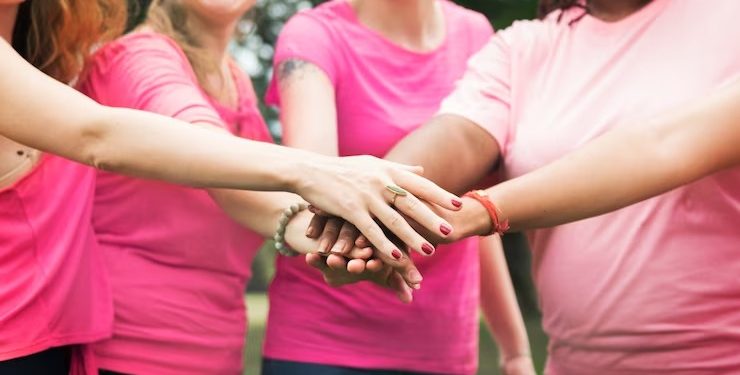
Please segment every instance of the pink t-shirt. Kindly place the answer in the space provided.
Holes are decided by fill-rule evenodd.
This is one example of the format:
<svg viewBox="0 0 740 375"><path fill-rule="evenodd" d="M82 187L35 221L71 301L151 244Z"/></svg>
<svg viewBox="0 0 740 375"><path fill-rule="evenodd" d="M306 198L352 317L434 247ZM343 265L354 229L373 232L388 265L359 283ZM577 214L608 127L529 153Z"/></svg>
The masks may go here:
<svg viewBox="0 0 740 375"><path fill-rule="evenodd" d="M246 321L243 294L250 276L251 262L263 239L230 219L217 205L205 190L183 187L165 183L126 177L100 172L96 188L93 225L106 259L114 294L115 317L114 336L96 347L100 368L135 374L241 374ZM249 79L234 68L240 98L238 110L226 108L208 97L200 88L190 65L180 48L168 38L151 32L140 32L128 35L104 47L94 58L89 78L83 86L83 91L103 104L151 111L189 122L210 122L240 136L269 142L270 136L257 108L257 102Z"/></svg>
<svg viewBox="0 0 740 375"><path fill-rule="evenodd" d="M92 200L95 182L95 170L53 155L44 155L35 169L10 186L0 190L0 361L25 356L57 346L90 343L111 336L113 313L109 285L91 225Z"/></svg>
<svg viewBox="0 0 740 375"><path fill-rule="evenodd" d="M544 316L544 327L550 338L548 374L697 374L740 373L740 168L734 168L624 209L587 220L529 233L534 256L533 272ZM522 21L501 32L471 60L469 70L440 112L465 116L489 131L501 145L506 176L519 176L559 158L621 123L637 123L642 119L694 101L740 77L740 21L740 2L735 0L656 0L620 22L608 23L588 15L569 26L570 21L582 15L582 10L569 10L558 23L557 12L543 21Z"/></svg>
<svg viewBox="0 0 740 375"><path fill-rule="evenodd" d="M270 308L264 352L268 358L365 368L403 370L453 374L472 374L477 364L479 270L477 239L440 247L432 258L413 256L426 281L411 305L401 304L391 292L368 283L342 287L338 289L327 286L318 272L306 265L303 259L279 257L275 279L270 288ZM282 31L276 50L275 65L290 59L301 59L315 64L326 73L335 87L338 122L339 151L341 155L368 154L383 157L397 141L432 117L441 100L452 91L455 81L464 73L466 60L492 36L492 29L485 17L446 1L441 1L447 28L447 36L442 45L428 53L416 53L395 45L359 23L351 6L346 0L329 2L293 17ZM280 105L277 85L273 80L267 102Z"/></svg>

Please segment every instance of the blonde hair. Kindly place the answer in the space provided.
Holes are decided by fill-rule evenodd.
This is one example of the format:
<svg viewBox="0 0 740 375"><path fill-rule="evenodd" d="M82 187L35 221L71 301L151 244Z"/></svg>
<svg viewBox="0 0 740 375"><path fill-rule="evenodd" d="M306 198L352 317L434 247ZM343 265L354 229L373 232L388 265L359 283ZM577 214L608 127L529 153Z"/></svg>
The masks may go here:
<svg viewBox="0 0 740 375"><path fill-rule="evenodd" d="M155 31L169 37L175 41L183 51L191 65L196 76L201 86L205 89L207 86L205 79L207 73L215 71L219 68L216 62L208 58L209 54L205 50L204 46L199 41L193 34L189 26L188 21L189 17L187 11L178 1L162 0L153 0L149 8L145 23Z"/></svg>
<svg viewBox="0 0 740 375"><path fill-rule="evenodd" d="M14 30L13 39L14 48L30 63L53 78L65 83L69 83L78 78L95 46L115 38L123 32L126 20L126 2L119 0L29 0L20 5L17 22Z"/></svg>

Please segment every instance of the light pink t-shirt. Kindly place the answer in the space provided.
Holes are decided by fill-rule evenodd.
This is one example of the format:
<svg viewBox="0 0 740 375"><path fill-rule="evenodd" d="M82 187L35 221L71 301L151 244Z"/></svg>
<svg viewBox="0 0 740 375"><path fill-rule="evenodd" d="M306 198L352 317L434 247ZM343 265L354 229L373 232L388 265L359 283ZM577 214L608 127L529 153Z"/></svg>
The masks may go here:
<svg viewBox="0 0 740 375"><path fill-rule="evenodd" d="M548 374L740 374L740 168L734 168L613 213L529 234L534 255L533 271L544 317L544 327L550 338ZM740 0L654 0L640 11L616 23L607 23L588 15L569 26L569 21L582 15L582 10L569 10L558 23L557 12L544 21L522 21L501 32L471 60L469 70L452 95L444 102L441 112L465 116L489 131L501 145L506 176L513 177L526 173L559 158L623 122L640 124L639 120L692 102L740 76L740 21Z"/></svg>
<svg viewBox="0 0 740 375"><path fill-rule="evenodd" d="M95 182L95 170L53 155L44 155L34 170L10 186L0 190L0 361L29 355L57 346L90 343L111 336L113 313L109 285L91 225L92 200Z"/></svg>
<svg viewBox="0 0 740 375"><path fill-rule="evenodd" d="M373 369L391 369L454 374L474 374L477 364L479 267L477 239L439 247L434 257L413 257L426 280L411 305L401 304L391 292L368 283L342 287L338 289L327 286L318 271L307 266L303 259L279 257L275 279L270 288L270 308L264 352L268 358ZM492 34L491 26L483 16L446 1L441 2L447 27L447 38L440 47L428 53L416 53L397 46L359 23L351 6L344 0L329 2L293 17L282 31L276 50L275 64L294 58L312 62L327 74L335 88L338 123L339 151L341 155L368 154L383 157L397 141L432 117L443 98L451 92L455 82L464 73L466 60L484 44ZM279 105L279 93L273 80L268 96L268 102Z"/></svg>
<svg viewBox="0 0 740 375"><path fill-rule="evenodd" d="M182 187L166 183L126 177L100 172L96 188L93 224L107 262L113 288L115 312L114 338L98 345L96 351L101 368L134 374L241 374L246 323L243 296L249 278L252 259L263 240L260 236L241 227L220 209L205 190ZM240 98L238 110L229 109L210 99L200 88L190 65L180 48L170 39L156 33L138 32L124 37L106 46L95 56L88 81L83 85L83 91L103 104L151 111L189 122L208 122L241 136L264 141L272 140L257 108L255 96L248 78L234 68Z"/></svg>

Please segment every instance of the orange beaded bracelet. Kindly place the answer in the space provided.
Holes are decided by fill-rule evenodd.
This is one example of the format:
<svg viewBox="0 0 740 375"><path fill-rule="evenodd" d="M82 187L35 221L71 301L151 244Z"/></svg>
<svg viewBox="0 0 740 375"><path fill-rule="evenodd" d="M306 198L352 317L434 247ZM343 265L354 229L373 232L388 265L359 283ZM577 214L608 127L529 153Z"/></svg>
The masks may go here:
<svg viewBox="0 0 740 375"><path fill-rule="evenodd" d="M499 221L498 212L494 203L490 199L486 191L482 190L474 190L465 194L464 197L469 197L476 200L483 205L487 212L492 223L492 227L489 235L496 233L503 235L510 228L508 219L501 222Z"/></svg>

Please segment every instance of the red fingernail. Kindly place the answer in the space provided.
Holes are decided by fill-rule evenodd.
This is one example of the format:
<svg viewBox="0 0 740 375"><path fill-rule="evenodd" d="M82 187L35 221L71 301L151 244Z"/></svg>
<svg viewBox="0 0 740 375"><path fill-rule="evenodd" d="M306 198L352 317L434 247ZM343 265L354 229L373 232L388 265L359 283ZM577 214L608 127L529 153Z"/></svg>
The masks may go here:
<svg viewBox="0 0 740 375"><path fill-rule="evenodd" d="M395 249L391 252L391 253L394 258L398 260L400 260L402 256L401 252L399 250Z"/></svg>
<svg viewBox="0 0 740 375"><path fill-rule="evenodd" d="M440 232L445 236L450 234L452 230L452 228L445 224L441 224L440 227Z"/></svg>
<svg viewBox="0 0 740 375"><path fill-rule="evenodd" d="M434 247L429 244L425 243L426 244L423 244L421 248L424 253L428 255L430 255L434 253Z"/></svg>
<svg viewBox="0 0 740 375"><path fill-rule="evenodd" d="M451 202L453 206L457 207L455 208L460 208L462 205L463 204L462 201L455 199L454 198Z"/></svg>

